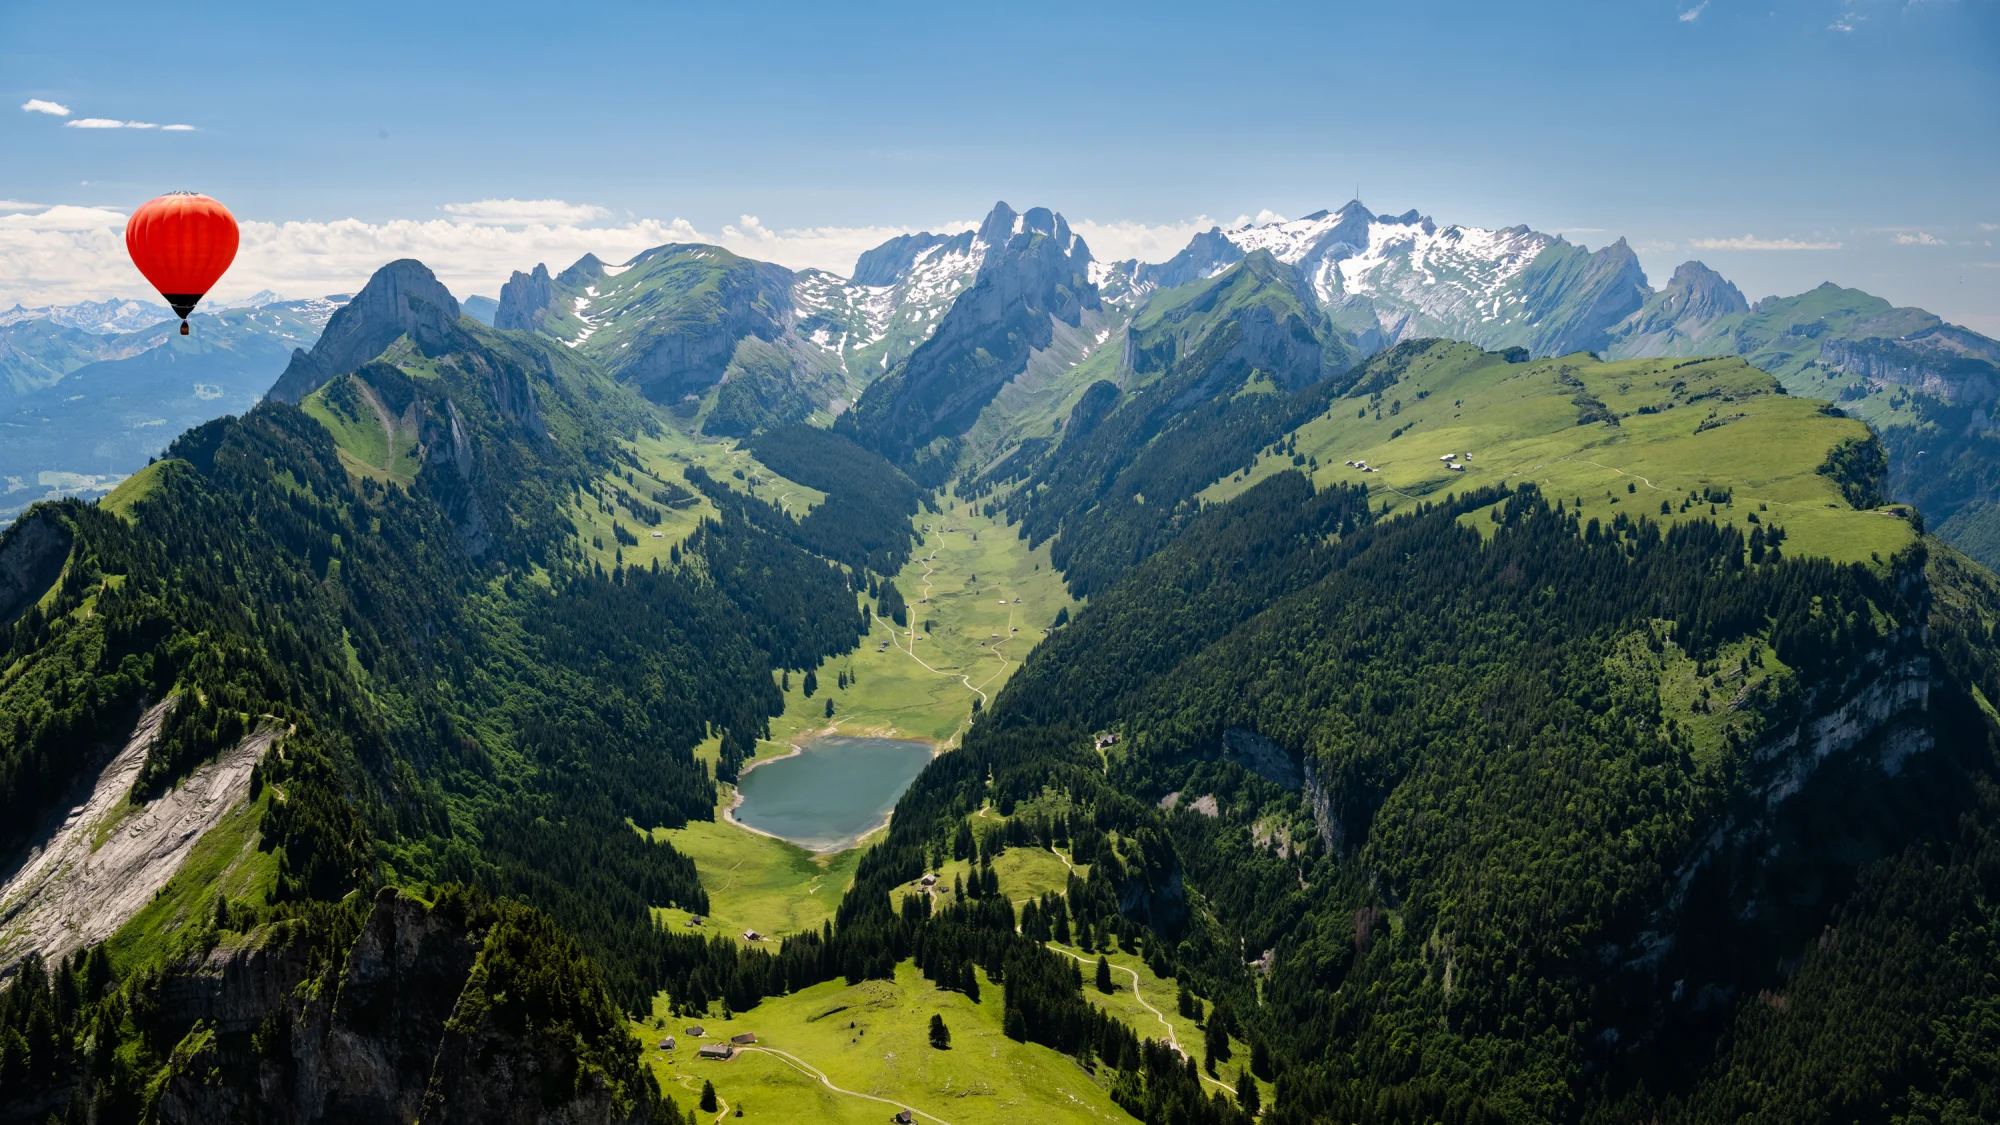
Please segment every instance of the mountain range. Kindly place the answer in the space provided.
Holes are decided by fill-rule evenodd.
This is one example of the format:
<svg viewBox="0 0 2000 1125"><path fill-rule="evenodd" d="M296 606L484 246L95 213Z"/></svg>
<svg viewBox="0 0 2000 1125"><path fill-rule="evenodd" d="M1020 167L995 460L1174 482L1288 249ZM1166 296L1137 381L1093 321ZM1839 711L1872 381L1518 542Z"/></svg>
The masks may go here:
<svg viewBox="0 0 2000 1125"><path fill-rule="evenodd" d="M513 273L495 300L459 299L419 260L387 262L351 297L204 313L187 341L119 306L26 314L1 327L23 431L69 419L72 444L142 430L150 447L26 507L0 541L0 1121L693 1121L699 1118L1137 1121L1150 1125L1988 1120L2000 1115L2000 916L2000 477L1990 435L2000 344L1838 286L1754 302L1696 261L1653 291L1628 248L1343 209L1198 235L1167 263L1100 262L1060 213L1000 204L972 231L902 235L861 256L850 279L688 244ZM197 370L234 379L178 430L112 412L174 402ZM907 783L828 763L915 739L928 763ZM858 822L853 849L814 855L787 824L839 808ZM816 775L775 820L762 803Z"/></svg>

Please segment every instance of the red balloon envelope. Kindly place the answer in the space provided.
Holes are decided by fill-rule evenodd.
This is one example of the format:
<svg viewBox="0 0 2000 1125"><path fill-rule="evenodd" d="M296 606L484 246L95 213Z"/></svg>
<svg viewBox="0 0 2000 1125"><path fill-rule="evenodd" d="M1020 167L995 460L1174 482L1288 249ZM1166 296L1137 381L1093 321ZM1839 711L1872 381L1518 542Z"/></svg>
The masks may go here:
<svg viewBox="0 0 2000 1125"><path fill-rule="evenodd" d="M239 230L233 215L220 202L199 193L175 192L147 202L132 215L126 224L126 240L129 254L138 270L154 285L182 319L181 334L188 335L187 316L231 264L239 246Z"/></svg>

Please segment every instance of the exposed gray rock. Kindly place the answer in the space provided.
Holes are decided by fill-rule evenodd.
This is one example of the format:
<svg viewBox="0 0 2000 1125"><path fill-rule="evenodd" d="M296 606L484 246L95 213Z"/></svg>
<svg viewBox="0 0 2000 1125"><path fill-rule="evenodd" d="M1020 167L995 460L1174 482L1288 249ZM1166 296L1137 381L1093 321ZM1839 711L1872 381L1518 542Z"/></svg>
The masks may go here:
<svg viewBox="0 0 2000 1125"><path fill-rule="evenodd" d="M925 232L899 236L863 253L857 261L852 278L854 284L882 287L893 285L906 275L918 256L925 251L952 241L956 236Z"/></svg>
<svg viewBox="0 0 2000 1125"><path fill-rule="evenodd" d="M1546 249L1522 272L1521 297L1531 309L1539 310L1527 345L1534 354L1543 356L1605 350L1611 342L1611 330L1632 313L1640 309L1651 292L1638 259L1623 238L1593 253L1560 240Z"/></svg>
<svg viewBox="0 0 2000 1125"><path fill-rule="evenodd" d="M1062 217L1043 207L1018 214L1002 201L988 215L977 236L990 247L973 286L958 297L932 334L900 367L871 386L842 420L843 428L892 460L904 460L940 437L955 441L969 429L1005 384L1025 371L1034 353L1050 346L1057 321L1076 327L1086 311L1103 307L1096 286L1089 280L1090 252Z"/></svg>
<svg viewBox="0 0 2000 1125"><path fill-rule="evenodd" d="M0 533L0 626L11 624L44 596L56 582L68 557L75 534L65 521L50 511L40 510L20 519Z"/></svg>
<svg viewBox="0 0 2000 1125"><path fill-rule="evenodd" d="M1749 305L1738 288L1700 261L1688 261L1679 265L1665 288L1647 299L1641 308L1614 330L1612 348L1620 357L1647 357L1682 354L1687 342L1707 341L1718 322L1724 317L1749 311Z"/></svg>
<svg viewBox="0 0 2000 1125"><path fill-rule="evenodd" d="M295 350L291 363L268 394L272 399L296 404L333 377L356 370L406 334L427 350L445 350L461 316L458 302L428 268L414 259L401 259L381 267L350 303L335 312L310 352Z"/></svg>
<svg viewBox="0 0 2000 1125"><path fill-rule="evenodd" d="M1274 742L1252 730L1229 727L1222 735L1222 757L1288 790L1298 791L1302 785L1299 764L1291 754Z"/></svg>
<svg viewBox="0 0 2000 1125"><path fill-rule="evenodd" d="M530 273L515 271L503 286L493 323L497 329L531 331L536 329L554 300L553 280L545 264L538 263Z"/></svg>
<svg viewBox="0 0 2000 1125"><path fill-rule="evenodd" d="M280 734L278 727L265 725L210 763L199 768L176 788L115 820L136 782L161 723L173 704L171 699L148 710L125 745L89 782L86 794L4 870L7 882L0 889L0 977L8 976L31 951L53 961L106 939L154 898L155 892L167 883L203 836L248 794L252 769Z"/></svg>
<svg viewBox="0 0 2000 1125"><path fill-rule="evenodd" d="M1861 375L1876 383L1900 385L1958 403L1991 403L2000 393L2000 345L1980 335L1946 324L1894 340L1871 336L1858 340L1831 338L1821 341L1818 360L1822 366L1845 373Z"/></svg>

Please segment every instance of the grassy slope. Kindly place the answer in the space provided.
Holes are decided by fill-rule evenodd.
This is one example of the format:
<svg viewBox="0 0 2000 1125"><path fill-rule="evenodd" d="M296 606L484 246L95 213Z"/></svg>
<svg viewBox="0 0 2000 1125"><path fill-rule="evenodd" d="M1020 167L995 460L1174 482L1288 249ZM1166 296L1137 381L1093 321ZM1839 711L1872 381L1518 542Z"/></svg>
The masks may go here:
<svg viewBox="0 0 2000 1125"><path fill-rule="evenodd" d="M236 902L264 904L276 886L277 855L260 849L258 825L272 795L268 789L257 801L247 801L229 812L199 841L165 887L109 940L106 947L116 970L122 974L133 967L154 963L159 955L211 921L218 893Z"/></svg>
<svg viewBox="0 0 2000 1125"><path fill-rule="evenodd" d="M1379 420L1363 399L1346 398L1297 432L1299 453L1318 459L1317 482L1364 482L1393 509L1430 495L1503 482L1537 481L1551 496L1583 501L1584 516L1609 520L1619 512L1664 521L1710 515L1706 504L1681 514L1678 504L1691 488L1734 488L1734 505L1717 508L1717 517L1742 526L1752 511L1787 528L1786 553L1850 561L1886 558L1913 540L1907 522L1883 512L1855 512L1831 481L1815 472L1827 450L1842 440L1867 436L1862 422L1822 415L1816 402L1772 392L1771 378L1740 359L1594 361L1584 354L1511 365L1467 345L1441 345L1383 393ZM1563 368L1620 419L1620 425L1578 425L1572 391L1555 382ZM1262 457L1250 473L1211 486L1204 500L1223 501L1291 463L1288 457ZM1438 458L1448 452L1473 454L1467 472L1447 471ZM1343 464L1360 459L1382 471L1364 474ZM1658 510L1663 499L1674 509L1667 517ZM1660 408L1657 414L1636 414L1641 406Z"/></svg>
<svg viewBox="0 0 2000 1125"><path fill-rule="evenodd" d="M127 478L98 502L100 507L129 521L132 507L157 491L162 470L160 463L156 462Z"/></svg>
<svg viewBox="0 0 2000 1125"><path fill-rule="evenodd" d="M1074 1061L1041 1047L1014 1042L1001 1034L1002 988L982 978L981 1003L974 1004L961 994L937 990L905 963L892 981L828 982L763 1004L730 1020L708 1019L703 1025L711 1039L752 1031L762 1047L794 1055L844 1090L891 1099L952 1125L1012 1125L1022 1122L1131 1121ZM647 1048L644 1058L680 1105L691 1108L705 1078L731 1108L742 1107L745 1120L880 1123L896 1111L892 1105L834 1092L780 1056L759 1051L741 1053L728 1062L700 1062L694 1058L695 1041L683 1031L688 1021L667 1019L663 1030L650 1022L634 1026ZM952 1034L951 1050L938 1051L928 1045L926 1031L932 1014L942 1014ZM665 1034L678 1038L672 1053L656 1049Z"/></svg>

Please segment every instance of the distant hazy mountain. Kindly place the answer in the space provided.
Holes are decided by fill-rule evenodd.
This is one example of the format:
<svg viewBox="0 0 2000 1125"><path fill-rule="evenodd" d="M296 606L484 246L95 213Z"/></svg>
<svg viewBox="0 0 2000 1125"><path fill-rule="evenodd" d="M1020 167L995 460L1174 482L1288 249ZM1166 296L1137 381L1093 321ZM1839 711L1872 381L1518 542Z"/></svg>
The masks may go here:
<svg viewBox="0 0 2000 1125"><path fill-rule="evenodd" d="M178 321L160 307L147 328L110 333L78 325L108 325L136 318L146 306L138 302L112 302L38 310L0 326L0 522L39 498L101 491L140 467L184 429L222 414L243 412L258 401L295 348L311 346L346 295L302 301L283 301L195 314L190 336L178 336Z"/></svg>
<svg viewBox="0 0 2000 1125"><path fill-rule="evenodd" d="M0 313L0 327L31 320L45 320L57 325L102 334L129 332L174 317L172 311L163 304L121 299L64 306L47 306L31 309L16 305L13 309ZM218 311L212 305L207 311Z"/></svg>
<svg viewBox="0 0 2000 1125"><path fill-rule="evenodd" d="M471 295L461 303L461 313L470 317L489 327L493 326L498 307L497 299L480 295Z"/></svg>

